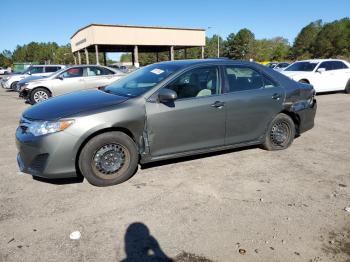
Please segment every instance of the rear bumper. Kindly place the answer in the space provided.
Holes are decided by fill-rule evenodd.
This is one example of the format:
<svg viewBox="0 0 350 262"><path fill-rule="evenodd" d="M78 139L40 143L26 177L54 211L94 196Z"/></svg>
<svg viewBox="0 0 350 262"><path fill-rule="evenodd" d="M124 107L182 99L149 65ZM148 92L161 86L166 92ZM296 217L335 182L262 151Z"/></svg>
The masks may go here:
<svg viewBox="0 0 350 262"><path fill-rule="evenodd" d="M317 109L317 102L315 98L313 104L313 105L309 107L297 111L297 115L298 114L300 119L299 130L299 134L300 134L309 130L313 128L314 126L314 121Z"/></svg>

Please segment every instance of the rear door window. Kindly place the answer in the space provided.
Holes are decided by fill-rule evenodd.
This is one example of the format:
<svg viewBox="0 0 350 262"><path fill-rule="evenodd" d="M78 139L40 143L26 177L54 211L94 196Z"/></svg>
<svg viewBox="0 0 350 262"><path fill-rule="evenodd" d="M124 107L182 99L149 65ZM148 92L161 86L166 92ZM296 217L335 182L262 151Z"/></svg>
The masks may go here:
<svg viewBox="0 0 350 262"><path fill-rule="evenodd" d="M111 74L111 72L114 73L111 71L101 67L91 66L92 67L87 67L86 70L86 76L99 76Z"/></svg>
<svg viewBox="0 0 350 262"><path fill-rule="evenodd" d="M334 61L333 64L333 70L346 69L349 67L344 63L341 61Z"/></svg>
<svg viewBox="0 0 350 262"><path fill-rule="evenodd" d="M243 66L237 66L233 65L231 66L226 66L225 72L226 72L229 88L229 92L245 91L249 90L253 90L263 88L265 85L264 81L264 77L259 73L251 68ZM270 85L275 86L272 82L267 79L266 78L266 83L267 87L270 87Z"/></svg>

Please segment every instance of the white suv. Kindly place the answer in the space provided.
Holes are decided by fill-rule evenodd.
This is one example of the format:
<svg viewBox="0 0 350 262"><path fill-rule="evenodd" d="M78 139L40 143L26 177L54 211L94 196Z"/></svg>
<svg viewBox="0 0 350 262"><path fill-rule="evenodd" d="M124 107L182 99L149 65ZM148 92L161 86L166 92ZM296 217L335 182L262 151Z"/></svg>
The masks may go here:
<svg viewBox="0 0 350 262"><path fill-rule="evenodd" d="M36 76L47 76L65 67L64 65L33 65L29 67L24 71L20 73L15 73L4 77L2 81L1 82L1 86L6 89L11 89L16 90L16 86L19 81L31 75Z"/></svg>
<svg viewBox="0 0 350 262"><path fill-rule="evenodd" d="M350 93L350 65L347 61L335 59L310 59L312 60L297 61L292 64L280 72L296 81L311 84L318 93L320 92L339 91L343 90L347 93Z"/></svg>

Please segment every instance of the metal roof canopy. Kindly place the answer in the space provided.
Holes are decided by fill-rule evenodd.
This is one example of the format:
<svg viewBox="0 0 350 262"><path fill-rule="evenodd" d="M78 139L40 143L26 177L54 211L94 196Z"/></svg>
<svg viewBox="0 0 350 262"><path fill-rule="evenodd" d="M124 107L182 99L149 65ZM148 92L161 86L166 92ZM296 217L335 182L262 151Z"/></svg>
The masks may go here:
<svg viewBox="0 0 350 262"><path fill-rule="evenodd" d="M205 30L196 28L187 28L165 27L143 26L118 25L96 24L91 24L78 30L71 38L71 46L73 54L77 52L80 60L80 52L77 51L85 50L85 56L90 51L96 52L96 59L98 56L98 52L133 52L133 56L138 64L138 52L160 52L169 51L171 60L174 56L174 49L184 49L194 47L205 47Z"/></svg>

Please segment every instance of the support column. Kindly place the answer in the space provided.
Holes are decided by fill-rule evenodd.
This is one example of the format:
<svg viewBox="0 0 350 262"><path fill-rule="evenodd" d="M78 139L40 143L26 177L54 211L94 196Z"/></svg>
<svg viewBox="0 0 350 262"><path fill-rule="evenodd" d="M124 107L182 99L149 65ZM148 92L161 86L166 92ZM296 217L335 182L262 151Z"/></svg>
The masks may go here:
<svg viewBox="0 0 350 262"><path fill-rule="evenodd" d="M187 48L185 48L184 51L184 58L187 59Z"/></svg>
<svg viewBox="0 0 350 262"><path fill-rule="evenodd" d="M78 52L78 63L80 66L81 62L81 54L79 50Z"/></svg>
<svg viewBox="0 0 350 262"><path fill-rule="evenodd" d="M85 47L85 52L86 64L89 64L89 58L88 51Z"/></svg>
<svg viewBox="0 0 350 262"><path fill-rule="evenodd" d="M77 60L75 52L74 54L73 52L74 64L77 65Z"/></svg>
<svg viewBox="0 0 350 262"><path fill-rule="evenodd" d="M170 49L170 60L173 61L174 59L174 46L171 46Z"/></svg>
<svg viewBox="0 0 350 262"><path fill-rule="evenodd" d="M136 45L134 46L133 57L133 65L138 68L139 66L138 51L138 46Z"/></svg>
<svg viewBox="0 0 350 262"><path fill-rule="evenodd" d="M96 64L100 65L98 64L101 64L99 62L99 58L98 45L95 45L95 49L96 59Z"/></svg>
<svg viewBox="0 0 350 262"><path fill-rule="evenodd" d="M201 58L204 59L204 46L202 46L201 49Z"/></svg>
<svg viewBox="0 0 350 262"><path fill-rule="evenodd" d="M159 52L156 52L156 61L159 62Z"/></svg>
<svg viewBox="0 0 350 262"><path fill-rule="evenodd" d="M106 52L103 52L103 62L105 66L107 65Z"/></svg>

